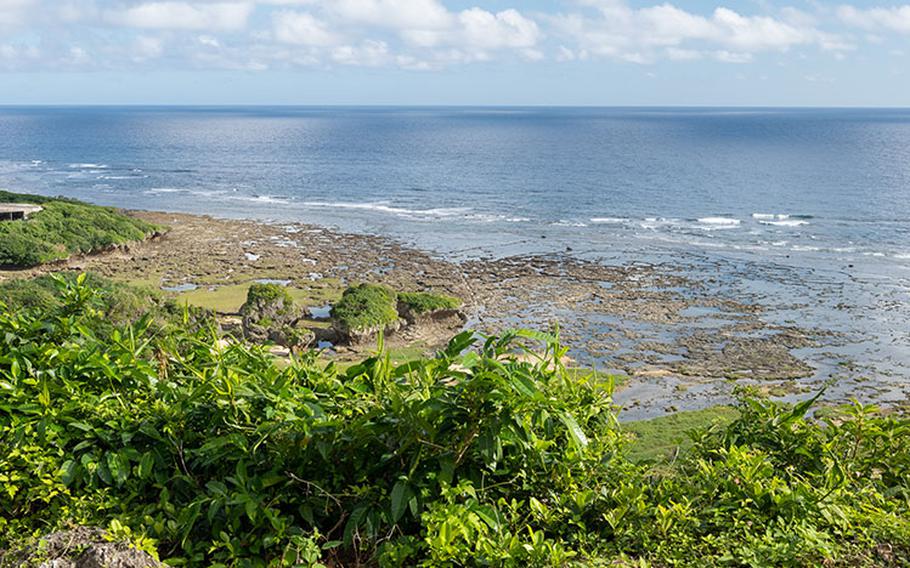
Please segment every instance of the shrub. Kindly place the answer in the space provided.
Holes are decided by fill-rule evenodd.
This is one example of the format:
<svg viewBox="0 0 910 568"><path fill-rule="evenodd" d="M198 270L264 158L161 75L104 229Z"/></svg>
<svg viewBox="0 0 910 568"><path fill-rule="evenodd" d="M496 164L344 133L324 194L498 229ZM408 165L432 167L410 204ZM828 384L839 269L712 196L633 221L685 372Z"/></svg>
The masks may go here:
<svg viewBox="0 0 910 568"><path fill-rule="evenodd" d="M144 318L113 328L91 304L97 291L81 280L63 281L54 307L0 312L0 549L21 538L73 524L122 527L142 543L156 542L161 557L176 565L259 565L506 566L624 565L845 566L899 565L910 553L910 420L856 405L823 424L806 417L814 399L794 406L744 397L733 422L696 434L692 449L672 466L655 470L630 462L611 396L612 380L566 371L560 363L566 351L555 336L523 331L482 339L466 331L435 356L394 367L386 355L373 356L345 370L319 363L312 353L281 367L260 347L220 343L211 329L177 325L154 330ZM527 341L540 341L539 349L515 356Z"/></svg>
<svg viewBox="0 0 910 568"><path fill-rule="evenodd" d="M121 325L131 323L145 316L150 316L157 324L193 322L208 325L215 325L214 316L210 311L195 307L181 306L163 296L160 292L144 287L119 283L93 273L87 273L83 276L72 272L62 272L25 279L11 279L0 283L0 304L11 310L37 310L47 312L61 309L66 298L60 294L60 286L75 286L79 278L83 278L80 285L93 291L86 305L104 317L99 325Z"/></svg>
<svg viewBox="0 0 910 568"><path fill-rule="evenodd" d="M52 199L29 195L0 192L0 201L5 201L42 204L43 210L30 216L27 220L0 222L0 266L27 267L64 259L74 254L89 253L120 244L143 239L155 231L156 227L143 221L126 215L111 208L101 207L64 199Z"/></svg>
<svg viewBox="0 0 910 568"><path fill-rule="evenodd" d="M379 328L395 323L398 319L396 292L384 286L364 283L345 290L340 300L332 308L331 315L336 324L343 329L356 332Z"/></svg>
<svg viewBox="0 0 910 568"><path fill-rule="evenodd" d="M453 310L461 307L462 303L459 299L449 296L425 292L400 292L398 295L398 301L405 306L415 315L419 315L440 310Z"/></svg>

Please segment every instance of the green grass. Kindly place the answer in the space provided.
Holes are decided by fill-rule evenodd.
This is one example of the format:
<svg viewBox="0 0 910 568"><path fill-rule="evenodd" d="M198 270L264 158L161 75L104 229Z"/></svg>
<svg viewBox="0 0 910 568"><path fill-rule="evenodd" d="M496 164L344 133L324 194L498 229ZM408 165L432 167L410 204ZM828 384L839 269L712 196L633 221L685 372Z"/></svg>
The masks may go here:
<svg viewBox="0 0 910 568"><path fill-rule="evenodd" d="M726 406L716 406L707 409L692 411L684 411L648 420L627 422L623 423L623 429L635 436L630 446L630 459L636 462L653 461L658 462L674 456L691 448L694 443L688 434L715 424L726 426L740 415L734 408Z"/></svg>
<svg viewBox="0 0 910 568"><path fill-rule="evenodd" d="M65 259L75 254L95 252L111 246L144 239L157 230L155 226L124 214L112 208L91 205L76 201L57 199L0 191L0 202L39 203L44 209L25 220L0 222L0 266L23 268Z"/></svg>
<svg viewBox="0 0 910 568"><path fill-rule="evenodd" d="M333 306L331 315L334 321L344 329L354 331L362 331L378 327L383 327L398 320L398 315L396 302L397 298L396 292L384 286L365 283L346 289L340 300Z"/></svg>
<svg viewBox="0 0 910 568"><path fill-rule="evenodd" d="M251 283L244 283L211 287L203 287L193 290L175 294L175 299L179 302L201 307L225 314L238 313L247 298ZM286 291L298 305L308 307L326 305L338 300L341 294L341 286L336 280L326 282L321 280L310 287L302 288L287 286Z"/></svg>
<svg viewBox="0 0 910 568"><path fill-rule="evenodd" d="M461 300L450 296L426 292L398 292L398 298L399 302L407 306L416 315L418 315L439 310L449 310L459 308L462 304Z"/></svg>

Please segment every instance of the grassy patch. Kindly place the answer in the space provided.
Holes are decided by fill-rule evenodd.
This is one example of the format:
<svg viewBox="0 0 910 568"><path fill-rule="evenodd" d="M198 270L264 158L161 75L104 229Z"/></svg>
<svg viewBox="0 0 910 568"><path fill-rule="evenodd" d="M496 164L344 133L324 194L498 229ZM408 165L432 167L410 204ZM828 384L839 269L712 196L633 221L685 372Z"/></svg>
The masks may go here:
<svg viewBox="0 0 910 568"><path fill-rule="evenodd" d="M396 302L397 298L396 292L386 287L372 284L362 284L348 288L344 293L340 301L332 307L332 318L344 329L355 331L365 330L376 327L381 327L395 322L398 318Z"/></svg>
<svg viewBox="0 0 910 568"><path fill-rule="evenodd" d="M251 283L245 283L211 287L202 287L195 290L175 294L175 299L179 302L210 309L219 313L238 313L241 307L246 300ZM340 285L336 280L315 282L313 286L305 288L289 287L284 288L297 304L303 306L320 306L336 301L341 296Z"/></svg>
<svg viewBox="0 0 910 568"><path fill-rule="evenodd" d="M705 428L714 424L727 425L738 417L739 413L734 408L726 406L718 406L695 411L684 411L653 419L623 423L623 429L635 436L630 448L630 459L635 462L650 461L660 461L690 448L693 443L688 434L695 430Z"/></svg>
<svg viewBox="0 0 910 568"><path fill-rule="evenodd" d="M418 315L439 310L458 309L462 304L461 300L450 296L443 295L426 292L400 292L398 295L398 301L408 307L414 315Z"/></svg>
<svg viewBox="0 0 910 568"><path fill-rule="evenodd" d="M65 259L75 254L97 251L111 246L144 239L156 230L155 226L124 214L112 208L91 205L76 201L57 199L0 191L0 201L41 204L43 210L30 216L27 220L0 222L0 265L23 268Z"/></svg>

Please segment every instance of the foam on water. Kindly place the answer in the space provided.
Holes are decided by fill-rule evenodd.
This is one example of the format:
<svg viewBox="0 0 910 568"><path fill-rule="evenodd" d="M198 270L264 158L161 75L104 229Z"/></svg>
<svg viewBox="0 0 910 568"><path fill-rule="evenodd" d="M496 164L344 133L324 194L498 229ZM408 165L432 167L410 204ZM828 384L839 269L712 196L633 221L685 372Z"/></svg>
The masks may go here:
<svg viewBox="0 0 910 568"><path fill-rule="evenodd" d="M393 206L385 202L362 203L356 202L336 202L314 201L305 201L302 205L313 208L328 208L371 211L399 216L416 217L450 217L464 214L472 210L468 207L413 209Z"/></svg>
<svg viewBox="0 0 910 568"><path fill-rule="evenodd" d="M809 221L804 220L800 219L782 219L780 220L760 220L759 223L763 225L769 226L788 227L795 227L809 225Z"/></svg>
<svg viewBox="0 0 910 568"><path fill-rule="evenodd" d="M738 219L727 217L713 216L711 217L705 217L697 219L697 222L706 225L729 227L734 227L740 225L741 221Z"/></svg>
<svg viewBox="0 0 910 568"><path fill-rule="evenodd" d="M88 163L72 163L67 166L73 169L90 169L94 170L107 169L110 167L104 164Z"/></svg>

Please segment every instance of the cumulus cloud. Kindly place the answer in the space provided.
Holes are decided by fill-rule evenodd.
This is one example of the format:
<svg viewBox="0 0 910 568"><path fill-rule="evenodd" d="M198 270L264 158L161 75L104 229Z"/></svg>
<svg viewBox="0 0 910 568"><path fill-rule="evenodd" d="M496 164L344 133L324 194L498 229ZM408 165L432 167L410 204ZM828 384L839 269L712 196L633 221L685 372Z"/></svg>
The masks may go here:
<svg viewBox="0 0 910 568"><path fill-rule="evenodd" d="M837 15L846 24L872 31L879 30L889 30L901 33L910 33L910 5L887 7L877 7L866 9L860 9L847 5L838 7Z"/></svg>
<svg viewBox="0 0 910 568"><path fill-rule="evenodd" d="M273 15L273 21L274 33L277 40L284 43L309 46L329 46L336 45L341 42L341 36L330 29L327 24L308 13L303 12L281 11Z"/></svg>
<svg viewBox="0 0 910 568"><path fill-rule="evenodd" d="M13 26L23 24L27 10L35 4L34 0L0 0L0 28Z"/></svg>
<svg viewBox="0 0 910 568"><path fill-rule="evenodd" d="M29 59L31 68L71 65L111 68L133 66L176 66L257 70L280 67L360 65L365 66L396 66L411 70L429 70L481 61L510 60L566 62L610 59L645 64L659 61L749 63L769 53L778 58L803 56L809 48L842 57L858 43L882 42L889 32L910 33L910 5L864 9L849 5L829 9L820 4L802 10L766 2L749 3L750 9L732 9L719 2L696 10L680 0L554 0L532 11L522 1L478 0L457 3L453 0L0 0L0 45L4 46L3 67L9 68L16 56L23 60L26 46L41 45L40 63Z"/></svg>
<svg viewBox="0 0 910 568"><path fill-rule="evenodd" d="M111 10L106 13L106 19L111 23L128 27L156 29L195 30L239 30L245 27L255 5L247 2L223 2L209 3L165 1L144 3L121 10Z"/></svg>
<svg viewBox="0 0 910 568"><path fill-rule="evenodd" d="M807 14L794 10L783 11L780 17L765 15L743 15L729 8L717 7L708 15L695 14L668 3L636 9L619 0L583 0L583 4L596 9L597 15L573 13L552 18L554 28L568 39L574 39L585 52L639 62L649 62L661 57L668 57L675 60L694 60L709 55L720 61L735 62L747 61L754 53L765 51L785 51L796 46L813 45L832 50L849 48L837 36L819 31Z"/></svg>
<svg viewBox="0 0 910 568"><path fill-rule="evenodd" d="M328 12L343 21L374 27L401 29L436 29L445 28L452 24L453 16L445 6L436 0L329 0L322 3Z"/></svg>

